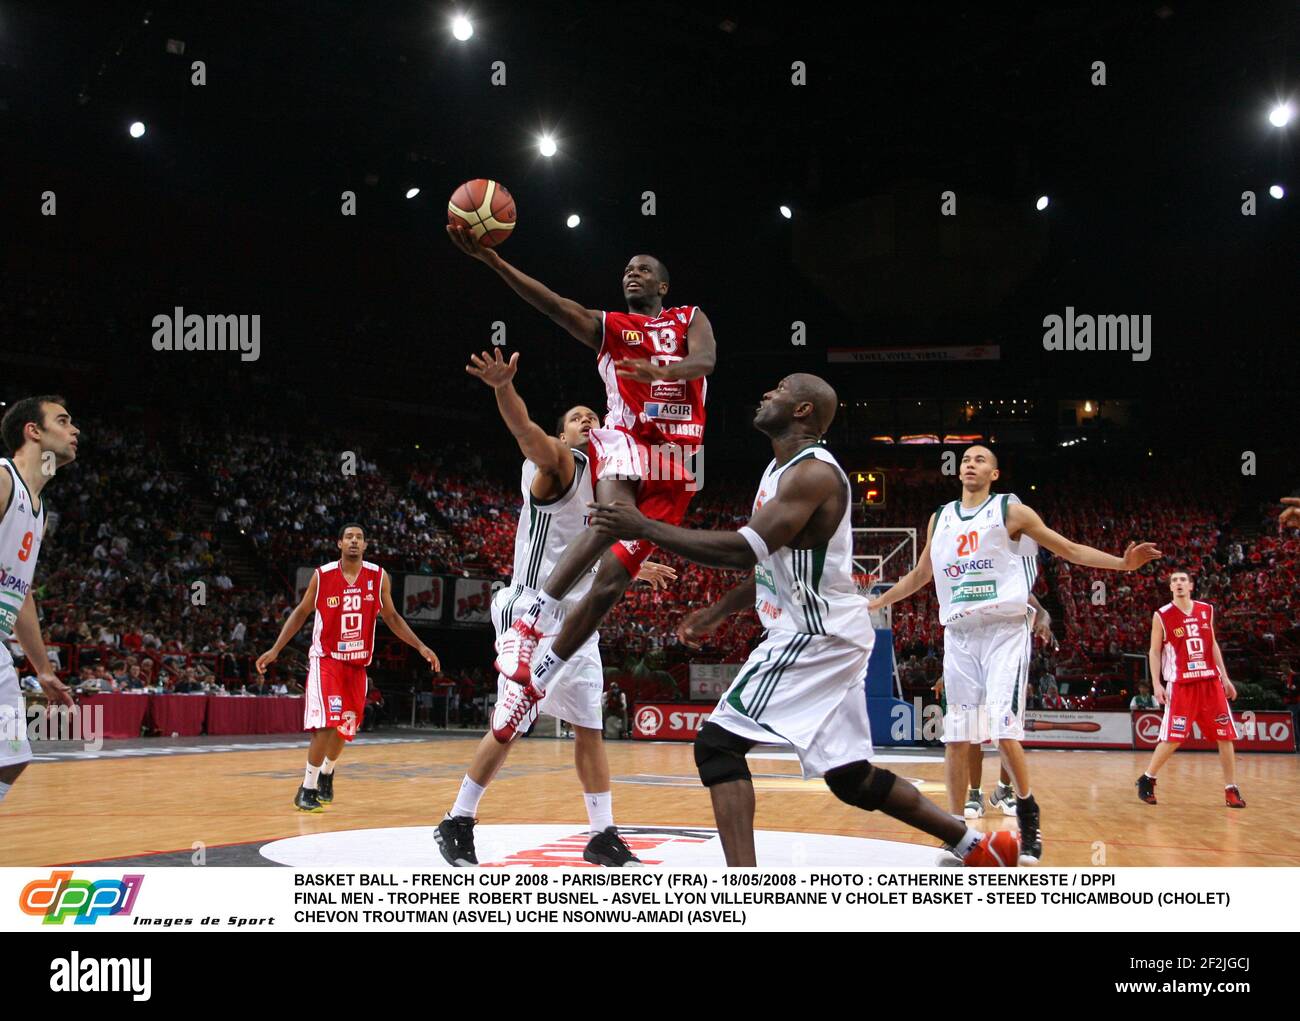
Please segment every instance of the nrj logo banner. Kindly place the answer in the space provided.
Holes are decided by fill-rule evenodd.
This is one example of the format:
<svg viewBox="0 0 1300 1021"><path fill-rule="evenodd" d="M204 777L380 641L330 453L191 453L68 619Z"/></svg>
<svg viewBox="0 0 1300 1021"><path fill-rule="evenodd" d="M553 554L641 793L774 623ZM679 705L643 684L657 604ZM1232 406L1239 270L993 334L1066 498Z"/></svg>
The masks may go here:
<svg viewBox="0 0 1300 1021"><path fill-rule="evenodd" d="M144 879L143 875L125 875L119 880L75 880L72 871L53 871L48 879L35 880L24 887L19 896L19 908L26 914L44 917L44 924L60 925L71 916L79 926L93 924L101 917L108 915L128 915L132 912L136 897Z"/></svg>

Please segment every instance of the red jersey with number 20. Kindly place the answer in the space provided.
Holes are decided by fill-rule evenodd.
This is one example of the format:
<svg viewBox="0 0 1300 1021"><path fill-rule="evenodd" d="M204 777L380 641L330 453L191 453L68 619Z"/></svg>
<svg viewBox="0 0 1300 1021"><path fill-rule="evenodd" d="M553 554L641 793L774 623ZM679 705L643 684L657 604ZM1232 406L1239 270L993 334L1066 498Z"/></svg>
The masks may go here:
<svg viewBox="0 0 1300 1021"><path fill-rule="evenodd" d="M602 342L598 356L598 369L606 385L608 410L604 427L623 429L647 444L666 442L697 446L701 444L704 430L707 380L703 377L688 381L660 381L648 383L616 375L616 362L628 359L645 359L662 366L681 361L688 353L688 329L698 310L697 306L680 306L663 310L656 318L636 313L608 311L602 313Z"/></svg>
<svg viewBox="0 0 1300 1021"><path fill-rule="evenodd" d="M1193 601L1191 612L1185 612L1171 602L1161 607L1158 613L1164 632L1164 642L1162 654L1162 677L1167 682L1189 682L1219 679L1219 672L1214 657L1213 607L1205 602Z"/></svg>
<svg viewBox="0 0 1300 1021"><path fill-rule="evenodd" d="M370 665L374 650L376 625L381 603L382 567L362 561L361 570L351 584L344 576L340 560L317 568L316 616L311 649L311 656L330 658L362 666Z"/></svg>

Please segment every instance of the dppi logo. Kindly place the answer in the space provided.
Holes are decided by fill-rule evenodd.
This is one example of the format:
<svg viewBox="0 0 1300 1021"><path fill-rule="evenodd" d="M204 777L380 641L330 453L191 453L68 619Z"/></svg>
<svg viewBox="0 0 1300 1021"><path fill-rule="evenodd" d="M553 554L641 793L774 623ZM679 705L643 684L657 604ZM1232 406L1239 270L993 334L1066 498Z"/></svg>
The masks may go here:
<svg viewBox="0 0 1300 1021"><path fill-rule="evenodd" d="M636 727L642 733L648 736L652 736L660 730L664 721L662 712L654 706L646 706L637 713L636 720Z"/></svg>
<svg viewBox="0 0 1300 1021"><path fill-rule="evenodd" d="M959 578L969 571L982 570L989 570L993 568L993 559L980 559L965 562L947 565L944 569L947 576L954 579Z"/></svg>
<svg viewBox="0 0 1300 1021"><path fill-rule="evenodd" d="M124 875L121 880L73 880L73 871L53 871L49 879L35 880L24 887L19 898L19 909L30 915L44 915L44 924L61 924L68 916L75 917L75 924L84 925L94 924L102 915L131 915L135 900L143 881L143 875Z"/></svg>

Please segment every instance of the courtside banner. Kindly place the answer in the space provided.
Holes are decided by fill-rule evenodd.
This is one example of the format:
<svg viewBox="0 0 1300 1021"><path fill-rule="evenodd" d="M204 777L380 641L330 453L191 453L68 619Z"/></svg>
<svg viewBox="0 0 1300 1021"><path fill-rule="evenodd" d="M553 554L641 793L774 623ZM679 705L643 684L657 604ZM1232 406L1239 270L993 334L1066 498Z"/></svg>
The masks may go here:
<svg viewBox="0 0 1300 1021"><path fill-rule="evenodd" d="M705 664L692 662L689 667L690 699L698 701L717 701L732 683L744 664L737 663Z"/></svg>
<svg viewBox="0 0 1300 1021"><path fill-rule="evenodd" d="M459 623L491 623L491 600L497 589L502 588L503 582L472 578L470 579L455 579L453 591L454 603L454 620Z"/></svg>
<svg viewBox="0 0 1300 1021"><path fill-rule="evenodd" d="M1193 931L1289 931L1300 914L1300 868L910 868L789 866L739 870L686 864L722 858L715 832L632 827L623 830L648 868L558 867L541 852L575 843L578 866L585 830L567 842L545 841L519 862L480 856L486 868L458 869L443 865L425 831L418 846L425 859L419 868L341 863L328 867L38 867L0 869L0 924L26 943L53 935L88 939L112 957L131 957L130 933L256 932L437 931L464 930L593 931L969 931L973 926L1000 931L1103 932L1150 931L1155 910L1170 938ZM760 862L787 838L804 839L803 856L824 859L835 850L819 845L814 834L756 833ZM1222 954L1234 955L1233 940L1224 936ZM1168 941L1150 954L1174 953ZM783 860L799 850L791 843Z"/></svg>
<svg viewBox="0 0 1300 1021"><path fill-rule="evenodd" d="M635 703L633 710L632 736L637 739L693 741L701 728L711 714L714 704L666 703Z"/></svg>
<svg viewBox="0 0 1300 1021"><path fill-rule="evenodd" d="M1245 710L1232 712L1239 736L1234 748L1239 752L1295 752L1297 747L1293 716L1289 712ZM1159 735L1164 709L1132 711L1133 745L1139 749L1152 749L1159 743ZM1215 750L1218 744L1203 735L1197 723L1193 721L1193 738L1181 742L1184 750Z"/></svg>
<svg viewBox="0 0 1300 1021"><path fill-rule="evenodd" d="M1103 749L1130 749L1134 746L1132 728L1127 711L1104 712L1050 710L1027 710L1025 716L1025 747L1050 748L1070 748L1087 747Z"/></svg>
<svg viewBox="0 0 1300 1021"><path fill-rule="evenodd" d="M440 621L443 614L443 605L444 579L440 577L414 574L408 574L403 577L403 616L409 620L424 621Z"/></svg>

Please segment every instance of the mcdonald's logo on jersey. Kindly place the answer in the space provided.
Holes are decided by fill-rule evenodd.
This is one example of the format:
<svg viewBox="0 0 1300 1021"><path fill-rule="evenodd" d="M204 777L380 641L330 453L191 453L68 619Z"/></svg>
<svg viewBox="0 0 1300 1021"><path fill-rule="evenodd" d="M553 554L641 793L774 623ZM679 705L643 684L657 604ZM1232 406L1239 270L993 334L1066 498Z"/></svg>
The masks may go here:
<svg viewBox="0 0 1300 1021"><path fill-rule="evenodd" d="M334 608L338 606L340 601L338 596L331 596L327 598L327 607Z"/></svg>
<svg viewBox="0 0 1300 1021"><path fill-rule="evenodd" d="M625 343L631 346L640 345L642 342L642 335L641 331L635 330L622 330L622 338Z"/></svg>

